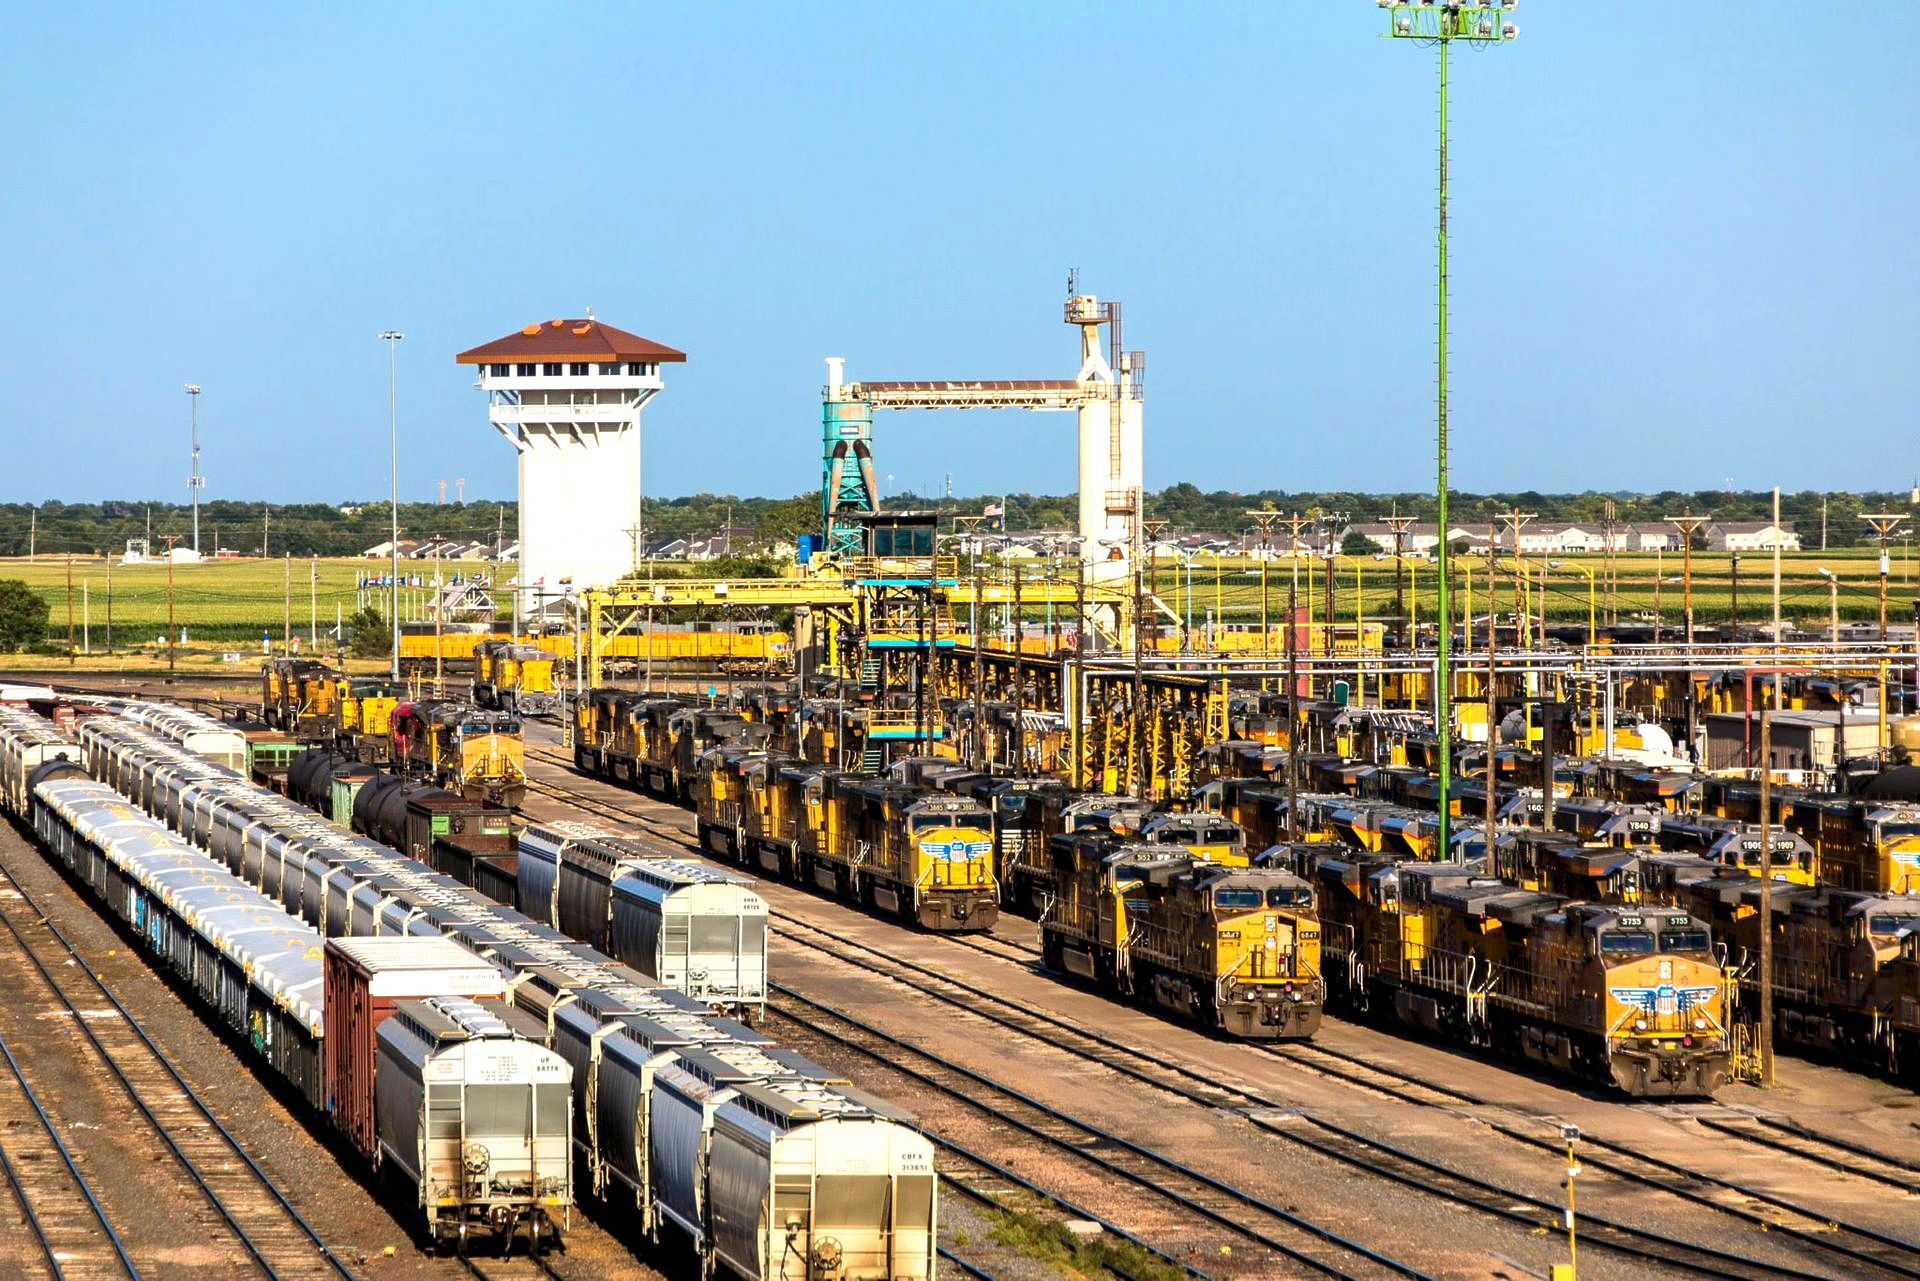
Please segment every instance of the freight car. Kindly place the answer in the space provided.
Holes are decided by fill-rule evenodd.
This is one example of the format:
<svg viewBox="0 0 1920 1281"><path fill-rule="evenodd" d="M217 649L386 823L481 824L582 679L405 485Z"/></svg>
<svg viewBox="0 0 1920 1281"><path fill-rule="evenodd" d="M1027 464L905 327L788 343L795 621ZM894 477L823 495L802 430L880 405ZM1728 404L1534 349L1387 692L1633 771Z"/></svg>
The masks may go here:
<svg viewBox="0 0 1920 1281"><path fill-rule="evenodd" d="M1708 1097L1725 1083L1730 1063L1729 986L1717 963L1708 924L1685 911L1580 902L1517 887L1463 864L1404 861L1322 843L1272 850L1315 885L1321 906L1330 1000L1360 1012L1374 1010L1422 1030L1513 1054L1569 1074L1611 1084L1635 1097Z"/></svg>
<svg viewBox="0 0 1920 1281"><path fill-rule="evenodd" d="M332 1089L325 1068L331 1046L354 1038L356 1011L346 1002L325 1001L321 937L284 909L134 810L115 790L85 777L74 765L42 769L31 794L29 822L42 847L94 893L171 973L310 1107L344 1128L349 1096ZM484 1048L425 1046L410 1056L403 1042L364 1078L373 1095L367 1110L383 1139L377 1151L360 1150L384 1175L405 1185L431 1236L463 1239L475 1225L497 1235L505 1246L524 1224L532 1246L565 1235L572 1201L571 1172L566 1157L570 1068L554 1051L487 1028ZM555 1082L561 1089L557 1156L536 1181L516 1178L514 1156L521 1150L556 1149L533 1107L486 1109L489 1098L531 1092ZM450 1146L462 1158L451 1168L406 1163L417 1149L391 1139L419 1131L421 1080L435 1094L435 1146ZM485 1064L484 1086L446 1078L445 1067L467 1057ZM463 947L431 939L494 974Z"/></svg>
<svg viewBox="0 0 1920 1281"><path fill-rule="evenodd" d="M527 787L520 719L512 713L482 710L460 701L429 699L399 703L391 717L392 760L398 767L468 797L513 809L523 798Z"/></svg>
<svg viewBox="0 0 1920 1281"><path fill-rule="evenodd" d="M52 724L39 715L0 703L0 803L7 812L24 819L28 811L30 780L41 767L59 760L77 762L80 758L79 748L69 737L56 731Z"/></svg>
<svg viewBox="0 0 1920 1281"><path fill-rule="evenodd" d="M127 720L177 744L193 755L242 773L251 770L251 751L247 737L242 730L199 712L171 704L155 702L108 700L106 706Z"/></svg>
<svg viewBox="0 0 1920 1281"><path fill-rule="evenodd" d="M470 688L473 701L483 708L498 708L529 716L547 715L560 708L560 697L555 681L555 660L552 653L536 645L490 638L475 646L473 653L475 669Z"/></svg>
<svg viewBox="0 0 1920 1281"><path fill-rule="evenodd" d="M767 904L746 880L678 856L676 850L572 821L532 825L520 835L517 853L517 907L534 920L584 940L650 978L720 1007L753 1017L764 1010L767 993Z"/></svg>
<svg viewBox="0 0 1920 1281"><path fill-rule="evenodd" d="M738 1123L726 1120L720 1092L666 1144L668 1102L655 1086L675 1061L653 1055L623 1128L604 1123L592 1138L576 1122L575 1149L597 1151L605 1166L640 1171L633 1184L648 1201L642 1216L660 1228L678 1225L702 1259L722 1263L752 1281L792 1281L794 1260L807 1259L816 1276L885 1275L893 1281L932 1281L935 1217L931 1144L892 1113L833 1083L760 1076L761 1068L745 1065L726 1085L742 1108ZM457 939L504 970L515 1006L537 1016L559 1049L557 1014L593 993L625 1003L636 1016L609 1016L596 1039L604 1048L639 1021L697 1014L708 1007L671 989L649 987L637 972L364 838L351 836L316 816L118 720L102 717L80 725L87 768L116 776L154 814L166 816L248 880L330 935L439 934ZM575 1117L622 1105L601 1080L593 1097L585 1076L575 1073ZM736 1140L746 1145L741 1162L716 1169L709 1155ZM731 1044L730 1022L707 1013L711 1040ZM707 1218L689 1227L669 1209L690 1204L702 1206ZM745 1241L768 1246L757 1273ZM624 1133L628 1147L609 1152Z"/></svg>
<svg viewBox="0 0 1920 1281"><path fill-rule="evenodd" d="M1048 846L1056 874L1051 909L1042 921L1043 955L1050 968L1087 979L1103 988L1248 1039L1298 1039L1312 1036L1319 1026L1327 990L1320 973L1320 933L1312 887L1287 869L1228 867L1205 858L1096 831L1057 835Z"/></svg>

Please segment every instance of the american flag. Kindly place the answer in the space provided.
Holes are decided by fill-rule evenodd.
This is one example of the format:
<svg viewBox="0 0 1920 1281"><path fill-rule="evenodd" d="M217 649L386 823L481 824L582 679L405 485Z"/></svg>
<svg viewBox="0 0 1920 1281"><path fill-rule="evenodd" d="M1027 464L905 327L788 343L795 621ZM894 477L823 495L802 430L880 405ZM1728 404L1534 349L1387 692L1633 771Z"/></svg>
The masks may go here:
<svg viewBox="0 0 1920 1281"><path fill-rule="evenodd" d="M1005 517L1005 508L1004 503L990 503L983 507L982 516L987 517Z"/></svg>

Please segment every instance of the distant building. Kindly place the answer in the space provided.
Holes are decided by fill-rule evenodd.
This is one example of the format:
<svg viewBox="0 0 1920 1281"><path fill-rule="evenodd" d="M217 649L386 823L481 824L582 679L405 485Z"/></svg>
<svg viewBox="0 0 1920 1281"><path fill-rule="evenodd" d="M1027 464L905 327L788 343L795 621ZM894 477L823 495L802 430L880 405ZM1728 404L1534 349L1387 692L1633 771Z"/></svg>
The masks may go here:
<svg viewBox="0 0 1920 1281"><path fill-rule="evenodd" d="M1717 522L1706 527L1705 534L1709 549L1736 553L1780 550L1784 552L1801 550L1800 539L1791 522L1783 522L1777 526L1770 522Z"/></svg>

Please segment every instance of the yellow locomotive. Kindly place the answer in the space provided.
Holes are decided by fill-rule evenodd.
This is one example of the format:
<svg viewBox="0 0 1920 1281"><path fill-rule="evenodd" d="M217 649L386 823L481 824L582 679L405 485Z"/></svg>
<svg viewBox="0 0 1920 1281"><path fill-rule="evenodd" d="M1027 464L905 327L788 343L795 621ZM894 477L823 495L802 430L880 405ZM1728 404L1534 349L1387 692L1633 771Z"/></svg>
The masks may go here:
<svg viewBox="0 0 1920 1281"><path fill-rule="evenodd" d="M560 697L555 678L555 657L549 651L536 645L515 642L502 638L490 638L473 647L474 671L471 683L471 697L480 707L505 709L521 715L544 715L559 709Z"/></svg>
<svg viewBox="0 0 1920 1281"><path fill-rule="evenodd" d="M319 660L288 657L269 660L262 668L261 719L269 725L304 738L331 739L336 713L337 691L340 673Z"/></svg>
<svg viewBox="0 0 1920 1281"><path fill-rule="evenodd" d="M335 683L335 719L332 736L336 746L357 760L382 765L391 759L393 713L401 701L401 691L385 677L339 677Z"/></svg>
<svg viewBox="0 0 1920 1281"><path fill-rule="evenodd" d="M1331 997L1357 1010L1374 1010L1427 1031L1517 1055L1569 1074L1612 1084L1634 1097L1711 1097L1727 1079L1731 1053L1728 985L1713 954L1709 926L1685 910L1581 902L1515 886L1463 864L1400 861L1320 843L1276 851L1312 880L1320 896Z"/></svg>
<svg viewBox="0 0 1920 1281"><path fill-rule="evenodd" d="M885 780L837 774L829 780L821 813L825 824L812 854L810 871L814 881L933 930L987 930L998 919L999 893L994 866L991 814L977 802Z"/></svg>
<svg viewBox="0 0 1920 1281"><path fill-rule="evenodd" d="M997 920L999 904L991 811L972 799L885 779L847 774L763 751L749 735L702 751L692 789L700 843L710 852L784 874L791 879L935 931L986 930Z"/></svg>
<svg viewBox="0 0 1920 1281"><path fill-rule="evenodd" d="M523 799L527 785L520 720L512 714L475 708L469 704L447 700L418 700L399 703L391 717L392 760L407 772L423 776L468 798L511 808Z"/></svg>
<svg viewBox="0 0 1920 1281"><path fill-rule="evenodd" d="M1101 987L1243 1038L1296 1039L1311 1036L1319 1026L1327 992L1320 971L1320 928L1311 885L1286 869L1233 867L1157 845L1128 841L1098 831L1056 835L1048 844L1055 871L1054 891L1042 920L1043 954L1050 968L1089 979Z"/></svg>

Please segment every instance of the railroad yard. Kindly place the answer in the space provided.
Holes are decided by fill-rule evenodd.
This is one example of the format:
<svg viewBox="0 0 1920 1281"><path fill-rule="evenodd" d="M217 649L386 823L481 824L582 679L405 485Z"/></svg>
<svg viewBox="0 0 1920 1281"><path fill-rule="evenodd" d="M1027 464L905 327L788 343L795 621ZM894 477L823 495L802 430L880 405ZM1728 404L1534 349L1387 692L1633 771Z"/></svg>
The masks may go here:
<svg viewBox="0 0 1920 1281"><path fill-rule="evenodd" d="M1522 45L1517 0L1382 0L1311 22L1292 6L722 7L446 11L347 4L294 27L275 13L21 10L1 96L14 129L6 354L21 403L0 499L0 1281L1480 1281L1920 1281L1920 464L1911 427L1920 272L1908 228L1920 158L1904 47L1828 24L1541 6Z"/></svg>

